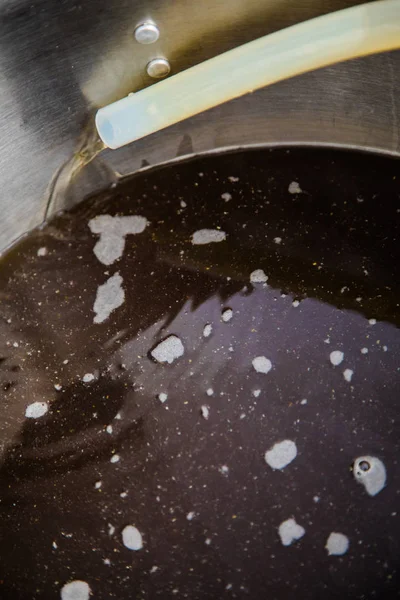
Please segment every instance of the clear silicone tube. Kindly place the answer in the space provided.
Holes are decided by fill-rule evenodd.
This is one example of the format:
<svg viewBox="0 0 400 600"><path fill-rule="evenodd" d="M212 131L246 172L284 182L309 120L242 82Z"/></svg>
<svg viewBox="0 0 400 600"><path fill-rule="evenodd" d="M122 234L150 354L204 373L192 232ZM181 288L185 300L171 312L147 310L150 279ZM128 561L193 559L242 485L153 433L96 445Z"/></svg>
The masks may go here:
<svg viewBox="0 0 400 600"><path fill-rule="evenodd" d="M399 48L400 44L400 0L381 0L339 11L304 22L248 43L200 64L107 106L97 111L96 122L98 132L105 145L113 149L120 147L225 102L284 79L328 65L358 57Z"/></svg>

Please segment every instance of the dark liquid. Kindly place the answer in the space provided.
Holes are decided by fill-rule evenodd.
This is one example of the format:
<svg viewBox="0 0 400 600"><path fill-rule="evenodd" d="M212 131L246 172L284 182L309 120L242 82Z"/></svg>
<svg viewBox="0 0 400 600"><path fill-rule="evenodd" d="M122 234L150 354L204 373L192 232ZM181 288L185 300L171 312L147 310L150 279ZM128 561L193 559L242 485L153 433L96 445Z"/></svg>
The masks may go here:
<svg viewBox="0 0 400 600"><path fill-rule="evenodd" d="M13 600L58 598L63 584L76 578L88 582L95 600L139 598L397 598L399 543L399 447L400 285L399 162L394 159L336 151L303 149L286 151L279 148L213 156L148 171L123 181L117 188L90 199L26 237L3 258L0 267L0 361L1 405L0 525L1 541L0 597ZM99 237L91 233L87 221L100 214L145 216L150 223L142 234L127 235L123 257L110 266L102 265L92 251ZM357 457L373 455L384 461L388 485L374 498L355 480L350 467ZM93 323L96 290L118 271L126 299L102 324ZM148 352L171 333L180 338L186 352L171 365L156 364ZM283 471L273 470L264 460L265 451L284 439L295 441L298 455ZM305 536L286 548L278 535L279 524L292 517L305 529ZM351 546L343 556L328 556L324 546L331 531L346 534ZM227 240L200 246L191 244L192 233L203 228L224 230ZM142 533L144 548L135 552L124 547L120 531L130 523ZM37 419L25 418L26 406L39 401L48 402L49 412ZM251 362L257 356L266 356L273 364L269 374L256 373ZM263 268L269 285L250 284L250 273ZM343 362L334 368L329 354L336 350L344 352ZM233 319L223 323L221 313L232 308ZM203 337L204 325L213 324L211 337ZM297 182L302 192L289 193L290 183ZM81 380L87 373L95 375L92 383ZM163 404L157 396L162 392L169 396Z"/></svg>

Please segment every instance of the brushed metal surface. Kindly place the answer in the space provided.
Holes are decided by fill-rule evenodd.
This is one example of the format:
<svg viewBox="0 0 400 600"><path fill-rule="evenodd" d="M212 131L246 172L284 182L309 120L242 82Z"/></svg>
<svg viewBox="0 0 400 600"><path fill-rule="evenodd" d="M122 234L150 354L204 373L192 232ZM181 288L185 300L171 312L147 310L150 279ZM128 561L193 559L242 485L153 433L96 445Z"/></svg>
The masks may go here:
<svg viewBox="0 0 400 600"><path fill-rule="evenodd" d="M146 64L156 56L167 56L174 73L252 39L303 20L359 3L349 0L331 0L322 4L314 0L232 0L228 2L209 0L201 2L154 0L75 1L37 0L33 3L19 0L1 0L0 5L0 177L1 189L0 250L41 222L48 206L50 183L54 175L72 155L91 110L154 82L146 73ZM106 151L80 173L72 194L51 203L52 212L112 180L116 173L127 174L145 165L171 160L177 156L231 146L277 143L315 143L348 145L398 153L398 93L400 89L400 53L392 53L343 64L287 81L212 110L113 153ZM160 40L150 45L137 44L134 33L137 24L149 19L156 23L160 31Z"/></svg>

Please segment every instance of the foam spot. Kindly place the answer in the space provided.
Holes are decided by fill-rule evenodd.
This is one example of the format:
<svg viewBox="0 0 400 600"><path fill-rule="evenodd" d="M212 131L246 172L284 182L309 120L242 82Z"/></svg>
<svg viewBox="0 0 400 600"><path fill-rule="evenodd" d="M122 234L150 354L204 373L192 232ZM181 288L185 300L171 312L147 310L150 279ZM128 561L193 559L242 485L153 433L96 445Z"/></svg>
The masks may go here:
<svg viewBox="0 0 400 600"><path fill-rule="evenodd" d="M159 392L158 398L162 403L166 402L167 398L168 400L168 395L166 393L162 392L160 394Z"/></svg>
<svg viewBox="0 0 400 600"><path fill-rule="evenodd" d="M258 398L260 396L261 390L262 389L254 389L252 393L255 398Z"/></svg>
<svg viewBox="0 0 400 600"><path fill-rule="evenodd" d="M265 460L268 465L273 469L282 469L289 465L297 456L297 449L296 445L293 441L289 440L284 440L284 441L276 443L272 448L265 453Z"/></svg>
<svg viewBox="0 0 400 600"><path fill-rule="evenodd" d="M136 527L132 525L128 525L123 529L122 534L122 540L125 547L131 550L137 551L143 549L143 544L142 535Z"/></svg>
<svg viewBox="0 0 400 600"><path fill-rule="evenodd" d="M209 416L209 407L206 405L202 405L201 408L201 413L204 419L207 420L208 420Z"/></svg>
<svg viewBox="0 0 400 600"><path fill-rule="evenodd" d="M272 365L271 361L264 356L258 356L253 359L252 363L253 367L256 371L260 373L267 374L272 369Z"/></svg>
<svg viewBox="0 0 400 600"><path fill-rule="evenodd" d="M254 284L255 283L266 283L268 279L268 277L262 269L255 269L250 275L250 282Z"/></svg>
<svg viewBox="0 0 400 600"><path fill-rule="evenodd" d="M233 313L232 309L228 308L222 312L222 321L226 323L227 322L228 322L232 319L233 315Z"/></svg>
<svg viewBox="0 0 400 600"><path fill-rule="evenodd" d="M158 344L151 352L151 356L158 362L171 364L175 360L181 357L184 353L184 347L180 338L175 335L170 335L165 339Z"/></svg>
<svg viewBox="0 0 400 600"><path fill-rule="evenodd" d="M143 232L148 224L147 218L140 216L119 216L101 215L94 218L89 221L89 227L92 233L100 234L100 238L94 247L94 252L99 261L103 264L108 266L112 264L122 256L125 246L125 237L129 234L138 234Z"/></svg>
<svg viewBox="0 0 400 600"><path fill-rule="evenodd" d="M289 185L288 189L289 193L293 194L297 194L302 193L302 191L298 182L292 181Z"/></svg>
<svg viewBox="0 0 400 600"><path fill-rule="evenodd" d="M186 515L186 519L189 521L193 520L194 516L195 518L195 513L196 512L192 511L190 512Z"/></svg>
<svg viewBox="0 0 400 600"><path fill-rule="evenodd" d="M232 199L232 195L228 192L226 192L221 194L221 198L227 202L231 200Z"/></svg>
<svg viewBox="0 0 400 600"><path fill-rule="evenodd" d="M330 353L330 363L331 361L332 365L337 366L343 361L344 357L344 353L341 351L335 350Z"/></svg>
<svg viewBox="0 0 400 600"><path fill-rule="evenodd" d="M80 580L76 580L69 583L65 584L61 590L61 600L88 600L91 592L89 585L85 582Z"/></svg>
<svg viewBox="0 0 400 600"><path fill-rule="evenodd" d="M39 418L43 416L47 413L48 409L48 405L47 402L35 402L29 405L28 405L25 411L25 417L30 418L35 418L33 419Z"/></svg>
<svg viewBox="0 0 400 600"><path fill-rule="evenodd" d="M328 552L328 555L334 555L339 556L343 555L348 551L349 545L349 539L344 534L340 533L332 532L329 536L327 541L325 547Z"/></svg>
<svg viewBox="0 0 400 600"><path fill-rule="evenodd" d="M219 469L219 471L222 475L227 476L228 476L229 472L229 467L226 465L222 465Z"/></svg>
<svg viewBox="0 0 400 600"><path fill-rule="evenodd" d="M89 383L93 381L94 381L95 377L96 376L92 373L87 373L83 376L82 381L85 383Z"/></svg>
<svg viewBox="0 0 400 600"><path fill-rule="evenodd" d="M40 257L46 256L48 253L48 249L46 247L42 247L37 250L37 256Z"/></svg>
<svg viewBox="0 0 400 600"><path fill-rule="evenodd" d="M110 462L114 464L118 462L119 462L120 458L121 457L117 454L113 454L110 459Z"/></svg>
<svg viewBox="0 0 400 600"><path fill-rule="evenodd" d="M300 305L300 302L298 300L294 300L292 303L292 306L296 308Z"/></svg>
<svg viewBox="0 0 400 600"><path fill-rule="evenodd" d="M369 324L371 325L375 325L377 323L376 319L372 318L370 319L369 320Z"/></svg>
<svg viewBox="0 0 400 600"><path fill-rule="evenodd" d="M281 244L282 240L282 238L280 237L276 237L275 236L274 241L277 244Z"/></svg>
<svg viewBox="0 0 400 600"><path fill-rule="evenodd" d="M150 568L150 573L152 574L158 571L159 569L159 567L157 566L152 566L151 570Z"/></svg>
<svg viewBox="0 0 400 600"><path fill-rule="evenodd" d="M213 388L209 388L206 390L206 394L209 396L211 396L215 393L214 392Z"/></svg>
<svg viewBox="0 0 400 600"><path fill-rule="evenodd" d="M307 405L308 400L306 399L302 399L300 402L301 405Z"/></svg>
<svg viewBox="0 0 400 600"><path fill-rule="evenodd" d="M281 523L278 529L282 544L285 546L290 546L293 542L298 540L303 537L305 533L305 529L301 526L296 523L295 519L291 518Z"/></svg>
<svg viewBox="0 0 400 600"><path fill-rule="evenodd" d="M239 177L231 176L229 176L228 179L230 182L234 183L239 181Z"/></svg>
<svg viewBox="0 0 400 600"><path fill-rule="evenodd" d="M385 466L381 460L372 456L363 456L356 459L353 466L353 474L356 480L363 485L369 495L374 496L378 494L386 485L386 470Z"/></svg>
<svg viewBox="0 0 400 600"><path fill-rule="evenodd" d="M93 320L94 323L98 324L103 322L108 319L108 318L113 311L122 305L125 299L125 293L122 287L123 278L118 273L116 273L103 284L99 286L97 290L96 298L93 309L96 314Z"/></svg>
<svg viewBox="0 0 400 600"><path fill-rule="evenodd" d="M211 243L216 243L224 241L226 238L226 233L220 230L208 229L203 229L195 232L192 236L192 245L203 245Z"/></svg>
<svg viewBox="0 0 400 600"><path fill-rule="evenodd" d="M203 336L206 337L206 338L210 336L212 332L212 325L210 324L206 324L204 327L203 332Z"/></svg>
<svg viewBox="0 0 400 600"><path fill-rule="evenodd" d="M365 355L366 354L368 353L368 348L365 347L361 349L361 353Z"/></svg>
<svg viewBox="0 0 400 600"><path fill-rule="evenodd" d="M345 369L343 373L344 378L347 382L351 382L354 371L350 369Z"/></svg>
<svg viewBox="0 0 400 600"><path fill-rule="evenodd" d="M61 391L62 389L62 385L58 383L53 385L55 386L54 387L56 391Z"/></svg>

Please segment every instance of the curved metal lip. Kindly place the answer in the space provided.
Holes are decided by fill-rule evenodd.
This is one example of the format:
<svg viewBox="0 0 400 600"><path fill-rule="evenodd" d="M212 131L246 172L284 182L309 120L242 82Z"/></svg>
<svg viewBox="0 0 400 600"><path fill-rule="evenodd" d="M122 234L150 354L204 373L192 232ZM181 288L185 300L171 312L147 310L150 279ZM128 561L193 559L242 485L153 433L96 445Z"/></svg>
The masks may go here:
<svg viewBox="0 0 400 600"><path fill-rule="evenodd" d="M292 148L315 148L344 150L369 154L374 154L384 156L390 158L400 158L400 151L393 151L378 147L370 146L361 146L352 144L321 142L293 141L280 141L278 142L270 142L227 146L223 146L208 150L178 156L163 162L147 165L129 173L119 176L118 181L128 177L162 167L181 163L201 157L210 156L217 154L224 154L255 149Z"/></svg>

